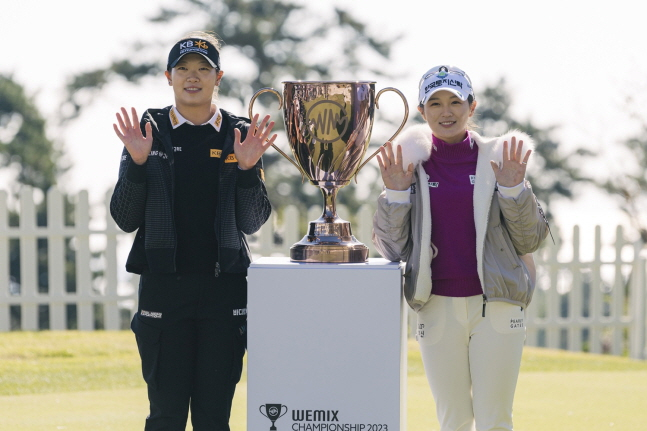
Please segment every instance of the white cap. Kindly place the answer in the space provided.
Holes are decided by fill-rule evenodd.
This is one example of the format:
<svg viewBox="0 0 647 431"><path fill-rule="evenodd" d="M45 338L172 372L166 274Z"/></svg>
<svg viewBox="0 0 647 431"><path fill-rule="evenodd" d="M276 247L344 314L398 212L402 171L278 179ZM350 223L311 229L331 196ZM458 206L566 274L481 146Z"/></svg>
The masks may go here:
<svg viewBox="0 0 647 431"><path fill-rule="evenodd" d="M446 90L455 94L463 101L467 100L470 95L475 96L471 85L471 81L467 74L457 67L446 65L440 65L432 68L425 73L421 79L419 85L419 104L424 105L434 93L441 90Z"/></svg>

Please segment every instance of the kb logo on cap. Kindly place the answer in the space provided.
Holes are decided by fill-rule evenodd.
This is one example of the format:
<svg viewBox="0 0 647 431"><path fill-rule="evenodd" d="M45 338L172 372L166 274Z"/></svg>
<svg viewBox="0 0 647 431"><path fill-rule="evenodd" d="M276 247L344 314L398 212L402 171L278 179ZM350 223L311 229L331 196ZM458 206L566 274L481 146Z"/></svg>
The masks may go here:
<svg viewBox="0 0 647 431"><path fill-rule="evenodd" d="M208 45L205 41L199 40L195 41L190 40L183 42L180 45L180 49L185 49L193 47L194 45L199 48L204 49L208 49Z"/></svg>

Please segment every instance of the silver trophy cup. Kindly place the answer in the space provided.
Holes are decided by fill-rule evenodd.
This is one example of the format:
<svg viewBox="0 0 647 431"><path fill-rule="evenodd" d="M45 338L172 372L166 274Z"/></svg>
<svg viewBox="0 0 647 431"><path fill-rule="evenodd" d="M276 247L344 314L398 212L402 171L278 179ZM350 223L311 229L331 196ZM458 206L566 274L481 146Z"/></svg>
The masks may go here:
<svg viewBox="0 0 647 431"><path fill-rule="evenodd" d="M320 187L324 200L324 211L320 218L309 223L308 233L289 249L291 261L304 262L332 262L337 263L366 262L368 255L368 248L353 236L350 224L336 215L336 195L339 189L347 185L365 164L378 153L379 149L361 163L369 144L373 122L375 108L379 108L378 99L384 91L394 91L402 98L405 108L404 118L397 131L389 140L393 140L403 128L408 118L408 106L405 97L398 89L384 88L375 95L375 81L284 81L283 95L273 88L264 88L257 91L249 102L249 117L253 117L253 105L257 97L266 92L274 93L279 100L279 109L283 108L285 127L294 160L274 145L276 150L287 159L314 185Z"/></svg>

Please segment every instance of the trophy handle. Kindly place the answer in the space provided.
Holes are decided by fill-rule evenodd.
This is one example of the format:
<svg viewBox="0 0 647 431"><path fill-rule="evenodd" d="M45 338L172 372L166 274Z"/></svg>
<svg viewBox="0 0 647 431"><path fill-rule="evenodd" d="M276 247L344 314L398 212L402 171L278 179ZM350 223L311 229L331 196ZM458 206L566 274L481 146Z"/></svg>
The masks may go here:
<svg viewBox="0 0 647 431"><path fill-rule="evenodd" d="M286 414L288 411L288 407L286 405L282 405L281 408L281 410L284 406L285 408L285 412L281 414L280 414L279 418Z"/></svg>
<svg viewBox="0 0 647 431"><path fill-rule="evenodd" d="M396 92L401 98L404 104L405 114L402 122L397 130L386 142L389 142L396 138L401 131L408 120L409 110L408 104L406 99L403 93L397 89L392 87L388 87L379 91L376 96L375 103L376 106L379 110L379 106L378 102L380 97L383 92L390 91ZM380 150L386 143L382 145L357 168L354 175L356 176L366 163L367 163L375 156L380 152Z"/></svg>
<svg viewBox="0 0 647 431"><path fill-rule="evenodd" d="M253 106L255 101L257 97L264 93L269 92L274 94L278 98L279 102L279 111L283 105L283 99L280 93L276 90L272 88L266 87L259 90L253 95L250 101L248 109L248 115L250 119L253 118ZM293 164L302 174L302 175L307 176L303 170L298 163L297 163L290 157L274 144L271 146L277 151L285 158Z"/></svg>
<svg viewBox="0 0 647 431"><path fill-rule="evenodd" d="M259 410L262 415L269 419L267 415L264 413L263 412L263 407L265 407L265 405L261 405L260 407L259 405Z"/></svg>

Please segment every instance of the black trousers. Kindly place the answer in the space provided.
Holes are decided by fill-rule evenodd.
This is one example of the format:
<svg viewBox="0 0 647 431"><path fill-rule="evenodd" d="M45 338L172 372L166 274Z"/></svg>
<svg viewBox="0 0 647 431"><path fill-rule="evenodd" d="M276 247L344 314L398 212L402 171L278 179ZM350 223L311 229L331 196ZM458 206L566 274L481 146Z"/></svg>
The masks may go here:
<svg viewBox="0 0 647 431"><path fill-rule="evenodd" d="M247 287L245 274L220 274L219 278L209 274L194 274L184 275L143 273L140 281L138 313L134 316L131 326L135 334L142 363L142 373L148 387L150 413L146 420L145 431L184 431L190 407L193 431L229 431L229 418L236 384L240 379L246 344L246 317Z"/></svg>

